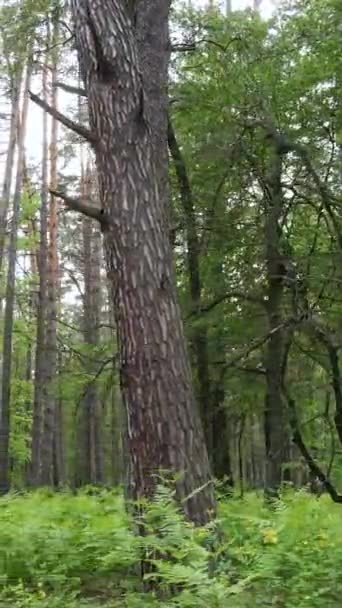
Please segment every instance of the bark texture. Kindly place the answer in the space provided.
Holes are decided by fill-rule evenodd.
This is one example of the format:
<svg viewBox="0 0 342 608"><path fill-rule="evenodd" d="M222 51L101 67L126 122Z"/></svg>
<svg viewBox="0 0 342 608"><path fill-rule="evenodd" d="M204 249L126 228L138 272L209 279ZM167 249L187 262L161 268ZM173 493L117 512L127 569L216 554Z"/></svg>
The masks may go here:
<svg viewBox="0 0 342 608"><path fill-rule="evenodd" d="M176 488L187 515L198 524L207 521L214 504L207 454L199 416L194 399L191 376L177 301L167 221L167 74L169 55L168 22L169 0L154 0L128 5L117 0L74 0L72 4L80 63L89 102L90 127L96 138L95 148L99 180L101 204L111 220L104 226L104 240L108 273L110 278L120 345L122 396L127 409L128 444L130 457L129 477L130 495L136 498L152 495L156 480L154 474L161 469L184 473Z"/></svg>

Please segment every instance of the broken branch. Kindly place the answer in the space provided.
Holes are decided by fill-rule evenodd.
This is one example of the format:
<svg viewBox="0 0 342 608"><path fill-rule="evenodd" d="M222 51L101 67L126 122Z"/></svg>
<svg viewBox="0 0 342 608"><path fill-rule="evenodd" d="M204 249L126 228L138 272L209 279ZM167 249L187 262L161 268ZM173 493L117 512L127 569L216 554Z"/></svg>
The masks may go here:
<svg viewBox="0 0 342 608"><path fill-rule="evenodd" d="M104 213L103 210L93 204L89 204L85 201L90 201L90 199L86 199L71 197L67 195L61 191L49 190L52 195L59 198L64 201L66 207L70 210L76 211L86 216L96 220L102 225L105 225L109 223L108 218Z"/></svg>
<svg viewBox="0 0 342 608"><path fill-rule="evenodd" d="M62 124L83 138L87 141L94 146L97 144L97 139L95 136L95 134L85 127L77 123L70 119L60 112L51 106L34 93L29 90L29 95L31 100L48 113Z"/></svg>
<svg viewBox="0 0 342 608"><path fill-rule="evenodd" d="M53 86L61 89L66 92L77 95L83 97L87 97L86 91L83 88L74 86L58 81L53 84Z"/></svg>

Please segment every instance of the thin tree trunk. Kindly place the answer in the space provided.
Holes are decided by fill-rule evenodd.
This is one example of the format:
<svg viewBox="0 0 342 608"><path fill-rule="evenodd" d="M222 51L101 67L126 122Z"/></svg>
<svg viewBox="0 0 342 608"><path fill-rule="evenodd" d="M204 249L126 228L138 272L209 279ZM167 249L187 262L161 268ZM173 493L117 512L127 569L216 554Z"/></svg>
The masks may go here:
<svg viewBox="0 0 342 608"><path fill-rule="evenodd" d="M281 328L283 322L282 305L285 278L282 263L282 257L280 249L280 223L283 206L283 201L281 184L282 166L282 157L275 149L271 167L271 171L268 181L270 195L265 201L266 210L265 229L267 276L267 312L270 337L267 344L266 355L266 378L267 390L265 402L265 430L266 452L266 492L271 495L276 494L282 479L282 466L284 462L288 435L286 431L286 405L283 398L282 383L284 348L284 332Z"/></svg>
<svg viewBox="0 0 342 608"><path fill-rule="evenodd" d="M202 289L200 267L200 244L197 230L193 197L186 165L177 140L171 121L169 119L168 130L168 142L171 155L175 166L183 212L186 240L186 254L188 273L189 288L192 312L196 314L200 313ZM203 324L197 324L196 320L190 334L190 342L195 362L197 395L200 408L208 452L211 458L213 452L213 436L212 413L210 405L211 395L208 348L207 329Z"/></svg>
<svg viewBox="0 0 342 608"><path fill-rule="evenodd" d="M13 321L14 315L15 293L15 275L17 251L17 233L19 225L20 203L22 187L25 151L24 149L29 98L28 93L30 85L32 69L31 62L26 67L26 73L21 121L20 129L18 139L17 174L13 205L13 215L9 247L9 259L7 277L3 345L2 379L0 413L0 494L6 493L10 487L10 467L9 454L10 420L11 382L12 354Z"/></svg>
<svg viewBox="0 0 342 608"><path fill-rule="evenodd" d="M243 438L245 429L246 421L246 414L242 414L240 418L239 424L238 445L238 451L239 471L240 493L240 497L243 498L244 494L244 480L243 457Z"/></svg>
<svg viewBox="0 0 342 608"><path fill-rule="evenodd" d="M233 477L230 450L230 437L228 425L228 416L225 405L225 392L223 380L219 378L212 381L210 406L212 418L213 448L212 461L213 471L217 479L225 479L228 486L233 486L234 482Z"/></svg>
<svg viewBox="0 0 342 608"><path fill-rule="evenodd" d="M31 454L30 482L33 486L39 484L41 463L41 441L44 406L47 397L46 393L47 389L46 379L47 375L46 326L47 302L48 222L48 124L47 115L44 111L43 121L42 162L41 160L42 173L40 217L40 234L39 257L39 287L37 313L37 329L35 363L35 375L33 409L32 443ZM46 56L45 63L43 67L42 80L43 99L47 102L48 96L47 82L48 68L48 57Z"/></svg>
<svg viewBox="0 0 342 608"><path fill-rule="evenodd" d="M100 231L92 219L84 217L82 221L83 256L84 288L84 310L83 327L84 343L90 346L88 363L86 368L87 376L91 378L86 387L81 406L79 427L78 471L77 469L78 484L98 484L104 482L103 459L103 446L101 446L101 403L99 397L97 384L94 380L99 370L99 363L92 358L96 358L96 351L100 342L100 333L99 329L101 306L101 284L100 275L102 244ZM89 167L86 174L82 180L82 196L87 197L91 196L90 181L90 172Z"/></svg>
<svg viewBox="0 0 342 608"><path fill-rule="evenodd" d="M57 370L57 308L58 286L58 252L57 248L58 234L58 200L52 193L50 197L48 235L49 233L47 280L47 313L46 336L46 388L44 409L43 428L41 447L41 461L40 484L45 485L53 485L54 479L54 452L53 448L55 440L56 418ZM58 122L53 116L51 124L51 136L49 149L50 153L50 189L55 191L57 186L58 136ZM57 72L57 59L55 55L52 70L52 93L51 106L56 110L58 103L58 88L54 86L58 79ZM53 46L58 39L58 22L56 19L52 39Z"/></svg>
<svg viewBox="0 0 342 608"><path fill-rule="evenodd" d="M55 426L53 451L53 471L54 473L53 484L55 488L61 487L65 484L66 480L64 449L64 435L63 412L63 405L62 401L59 397L56 401L55 416Z"/></svg>
<svg viewBox="0 0 342 608"><path fill-rule="evenodd" d="M15 150L16 142L17 138L18 122L20 111L20 93L23 75L21 69L18 74L12 77L11 82L11 111L9 137L6 160L3 185L0 204L0 274L2 270L4 247L7 222L7 216L10 200Z"/></svg>
<svg viewBox="0 0 342 608"><path fill-rule="evenodd" d="M177 300L167 219L167 76L169 55L168 32L169 1L163 0L137 4L132 15L127 5L114 0L99 3L74 0L72 4L79 57L89 103L90 125L97 142L95 148L103 213L109 222L103 224L107 266L112 290L120 346L122 394L128 417L128 442L130 457L130 495L136 498L151 496L156 482L155 474L159 469L182 472L184 476L177 483L178 495L189 518L198 523L207 522L214 507L207 452L193 393L191 375Z"/></svg>
<svg viewBox="0 0 342 608"><path fill-rule="evenodd" d="M190 339L195 363L197 394L208 451L214 475L220 479L226 477L232 484L232 478L230 462L227 413L224 407L225 390L222 376L213 383L210 373L210 365L207 328L202 324L197 324L195 318L195 324L191 332ZM169 119L168 128L168 142L170 151L175 167L184 217L184 223L186 235L188 276L192 312L200 315L202 292L202 286L200 264L200 242L196 222L193 196L186 165L171 122ZM218 268L218 276L222 273L221 264Z"/></svg>

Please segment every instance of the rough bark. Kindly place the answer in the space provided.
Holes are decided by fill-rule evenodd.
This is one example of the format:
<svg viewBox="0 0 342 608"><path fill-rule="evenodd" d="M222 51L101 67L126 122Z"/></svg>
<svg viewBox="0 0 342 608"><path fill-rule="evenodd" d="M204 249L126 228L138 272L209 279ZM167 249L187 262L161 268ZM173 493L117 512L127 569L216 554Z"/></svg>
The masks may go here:
<svg viewBox="0 0 342 608"><path fill-rule="evenodd" d="M104 211L110 215L110 224L103 228L107 267L111 285L120 347L122 394L128 417L129 475L130 495L136 498L150 496L156 484L155 474L161 469L182 472L184 477L177 482L177 490L187 514L196 523L206 522L214 505L208 461L202 429L194 398L190 370L177 300L167 222L167 72L169 56L168 21L169 1L155 0L134 5L130 14L127 5L116 0L105 1L100 4L94 0L74 0L72 4L80 63L89 102L90 127L98 139L95 147L101 199Z"/></svg>
<svg viewBox="0 0 342 608"><path fill-rule="evenodd" d="M25 151L24 147L25 141L28 105L28 92L30 84L32 69L31 64L27 64L24 91L24 97L21 118L21 124L18 136L17 174L13 205L13 215L9 246L4 322L3 345L2 378L0 413L0 494L8 492L10 485L10 467L9 454L10 420L11 382L12 358L12 348L13 326L15 295L15 276L17 249L17 232L19 224L20 203L23 179L23 172L25 164Z"/></svg>

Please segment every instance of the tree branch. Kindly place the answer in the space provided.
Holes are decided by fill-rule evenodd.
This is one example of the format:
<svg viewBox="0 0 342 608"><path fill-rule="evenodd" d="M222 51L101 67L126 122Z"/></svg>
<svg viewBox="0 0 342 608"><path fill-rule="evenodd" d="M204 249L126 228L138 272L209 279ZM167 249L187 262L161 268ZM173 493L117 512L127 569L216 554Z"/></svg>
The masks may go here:
<svg viewBox="0 0 342 608"><path fill-rule="evenodd" d="M85 127L75 122L67 117L56 109L51 106L34 93L29 90L29 95L31 100L48 113L62 124L83 138L87 141L94 146L97 144L97 139L95 136L95 134Z"/></svg>
<svg viewBox="0 0 342 608"><path fill-rule="evenodd" d="M171 52L186 52L193 51L197 50L198 46L203 43L214 46L224 52L226 52L231 44L237 41L241 41L241 36L234 36L226 45L224 45L212 39L205 38L195 41L186 42L173 44L171 46Z"/></svg>
<svg viewBox="0 0 342 608"><path fill-rule="evenodd" d="M280 331L295 326L301 322L301 319L290 318L271 330L266 334L252 341L246 349L238 354L229 361L222 366L222 371L224 374L226 370L233 367L236 367L236 364L248 357L251 353L260 348L275 334Z"/></svg>
<svg viewBox="0 0 342 608"><path fill-rule="evenodd" d="M288 404L290 415L290 422L293 433L293 441L294 441L307 464L312 474L319 479L325 489L335 503L342 503L342 495L338 494L336 489L317 463L315 462L304 441L299 429L298 421L296 411L295 402L287 393L283 391Z"/></svg>
<svg viewBox="0 0 342 608"><path fill-rule="evenodd" d="M201 284L199 254L199 241L197 229L193 196L186 164L177 140L170 116L168 116L168 144L171 156L174 163L178 184L180 197L182 205L184 218L184 224L186 232L187 250L187 258L189 273L189 284L192 301L197 309L200 301L202 288Z"/></svg>
<svg viewBox="0 0 342 608"><path fill-rule="evenodd" d="M329 357L331 372L331 381L335 397L335 415L334 419L337 432L339 439L342 445L342 380L339 362L338 346L335 344L333 339L328 330L319 323L313 319L309 319L306 324L312 331L316 337L325 347Z"/></svg>
<svg viewBox="0 0 342 608"><path fill-rule="evenodd" d="M282 367L281 387L282 393L288 406L289 414L289 420L293 435L293 441L298 448L308 466L311 473L319 480L334 502L338 503L342 503L342 495L339 494L327 476L313 458L305 443L301 433L297 415L295 402L288 392L286 385L286 375L288 359L292 343L293 333L293 327L290 328L286 338Z"/></svg>
<svg viewBox="0 0 342 608"><path fill-rule="evenodd" d="M54 196L62 199L66 206L69 210L76 211L88 217L96 220L102 225L109 225L109 219L99 207L91 203L90 199L75 198L67 195L61 191L50 190L50 193Z"/></svg>
<svg viewBox="0 0 342 608"><path fill-rule="evenodd" d="M324 208L331 221L334 228L340 250L342 251L342 232L332 208L331 200L333 198L328 189L326 183L322 182L312 163L306 147L301 144L294 142L285 134L278 131L272 120L268 119L262 121L258 120L243 124L248 127L260 127L264 129L266 133L265 139L272 143L278 155L286 155L291 152L296 153L302 161L308 173L312 179L319 194Z"/></svg>
<svg viewBox="0 0 342 608"><path fill-rule="evenodd" d="M74 86L58 81L53 84L53 86L61 89L66 92L77 95L83 97L87 97L86 91L83 88Z"/></svg>
<svg viewBox="0 0 342 608"><path fill-rule="evenodd" d="M200 314L209 312L219 305L227 300L235 298L235 299L244 300L266 307L267 303L260 297L243 293L238 291L233 291L221 295L214 300L210 303L204 306L201 306L199 310L194 311L190 313L188 318L190 318L196 314L200 313Z"/></svg>

